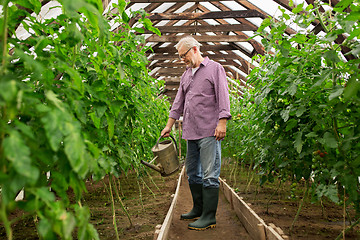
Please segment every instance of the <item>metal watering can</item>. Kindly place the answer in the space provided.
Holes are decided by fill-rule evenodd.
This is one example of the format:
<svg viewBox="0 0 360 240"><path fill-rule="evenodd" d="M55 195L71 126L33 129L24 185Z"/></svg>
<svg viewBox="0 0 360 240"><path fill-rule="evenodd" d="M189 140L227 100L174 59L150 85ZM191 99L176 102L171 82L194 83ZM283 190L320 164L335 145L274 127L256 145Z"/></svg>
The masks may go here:
<svg viewBox="0 0 360 240"><path fill-rule="evenodd" d="M154 157L149 163L142 160L141 159L141 163L151 168L160 173L163 177L168 176L176 172L179 168L178 150L176 142L173 136L169 135L173 141L170 140L166 140L159 143L160 139L164 136L160 136L155 145L151 150L152 150ZM156 165L151 164L156 160L157 164L158 165Z"/></svg>

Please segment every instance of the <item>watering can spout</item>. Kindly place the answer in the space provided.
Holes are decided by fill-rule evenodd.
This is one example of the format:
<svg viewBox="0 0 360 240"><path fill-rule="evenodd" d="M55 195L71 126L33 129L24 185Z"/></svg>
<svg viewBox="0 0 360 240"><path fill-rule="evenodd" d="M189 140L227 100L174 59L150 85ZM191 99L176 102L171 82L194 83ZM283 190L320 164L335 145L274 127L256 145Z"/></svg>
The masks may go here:
<svg viewBox="0 0 360 240"><path fill-rule="evenodd" d="M162 173L162 169L161 171L160 167L157 166L142 160L141 159L141 163L146 166L153 169L154 170L160 173ZM155 159L158 157L153 158ZM153 162L152 160L151 162Z"/></svg>

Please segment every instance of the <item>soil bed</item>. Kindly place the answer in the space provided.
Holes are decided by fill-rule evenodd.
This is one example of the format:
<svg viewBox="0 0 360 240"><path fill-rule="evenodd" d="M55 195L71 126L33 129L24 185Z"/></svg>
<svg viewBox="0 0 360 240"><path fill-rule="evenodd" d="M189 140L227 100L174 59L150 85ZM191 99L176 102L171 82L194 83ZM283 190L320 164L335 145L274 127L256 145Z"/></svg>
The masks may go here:
<svg viewBox="0 0 360 240"><path fill-rule="evenodd" d="M335 239L342 232L344 223L343 210L343 206L339 206L331 202L324 200L322 208L320 203L312 204L308 198L305 202L299 216L295 223L291 236L289 231L298 209L300 200L298 196L303 196L304 186L300 183L297 184L295 195L291 196L291 182L287 182L283 183L277 192L279 182L275 179L274 183L266 183L260 187L257 174L249 177L249 171L240 165L236 166L230 160L224 160L221 176L254 211L264 220L267 225L273 223L284 231L285 235L289 235L289 239L304 240L314 239L319 240L324 240ZM354 229L346 233L346 239L360 239L360 227L358 224ZM248 179L252 179L251 184L247 187ZM273 196L269 203L268 212L266 212L268 201ZM350 215L354 217L354 213L350 211ZM349 227L349 221L345 224Z"/></svg>
<svg viewBox="0 0 360 240"><path fill-rule="evenodd" d="M324 213L320 204L312 204L306 201L290 237L289 230L298 209L299 199L292 199L290 195L290 183L283 183L279 191L275 194L270 202L268 214L266 208L268 200L277 188L277 180L272 184L267 184L259 188L256 174L246 192L244 191L247 185L248 170L240 166L236 167L225 160L221 176L267 224L273 223L292 239L306 240L310 239L323 240L335 239L343 229L343 208L327 201L323 201ZM144 173L142 179L137 177L135 173L129 173L128 176L123 175L119 179L121 187L120 192L121 198L131 218L133 224L130 228L129 220L117 200L116 203L116 217L119 235L120 239L128 240L133 239L153 239L156 225L162 224L170 206L180 172L169 177L163 178L157 173L150 170L151 179ZM104 182L87 181L86 185L88 192L84 194L82 204L88 206L91 212L91 222L97 230L101 239L116 239L116 234L114 230L111 203L108 192L104 186L109 180L105 177ZM33 217L26 217L12 225L14 235L14 239L39 239ZM223 232L233 223L222 226L221 216L237 220L223 214L218 210L219 226L214 229L209 229L207 233L188 230L184 221L179 222L183 225L178 229L179 233L194 234L198 237L205 234L209 239L219 231ZM350 231L346 234L346 239L360 239L360 227L356 226L354 230ZM183 208L191 208L191 197L188 188L185 202ZM6 239L4 227L0 226L0 239ZM296 195L301 197L302 185L298 184ZM22 216L22 212L18 211L11 215L12 218ZM180 213L174 215L174 223ZM236 230L231 231L236 234ZM77 239L76 234L73 239Z"/></svg>
<svg viewBox="0 0 360 240"><path fill-rule="evenodd" d="M129 220L118 202L114 193L117 226L120 239L125 240L139 240L137 239L148 240L153 239L156 225L161 224L164 220L171 203L173 194L174 194L179 174L174 174L171 176L164 178L154 171L149 171L152 177L152 181L145 173L142 179L137 177L135 173L129 173L128 176L123 175L119 179L121 186L119 193L124 204L132 220L132 226L130 226ZM116 240L116 235L113 224L113 217L110 198L104 183L108 183L108 177L103 181L97 182L87 181L86 185L88 192L83 195L82 205L90 207L91 217L91 222L97 230L101 240L106 239ZM24 217L24 219L19 221L12 225L13 233L13 239L25 240L35 239L39 239L35 224L36 220L32 217ZM0 239L6 239L6 234L2 225L0 225ZM20 211L15 211L10 218L19 217L24 214ZM76 232L73 239L77 239ZM68 195L72 195L71 190Z"/></svg>

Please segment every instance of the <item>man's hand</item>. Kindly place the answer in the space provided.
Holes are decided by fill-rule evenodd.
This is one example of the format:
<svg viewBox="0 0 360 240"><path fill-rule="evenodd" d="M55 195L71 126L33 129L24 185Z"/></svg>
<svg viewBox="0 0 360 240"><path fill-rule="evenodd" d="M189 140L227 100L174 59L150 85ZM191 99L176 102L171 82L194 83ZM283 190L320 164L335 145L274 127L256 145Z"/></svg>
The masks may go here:
<svg viewBox="0 0 360 240"><path fill-rule="evenodd" d="M161 132L161 136L166 137L168 137L170 132L171 132L171 128L166 126Z"/></svg>
<svg viewBox="0 0 360 240"><path fill-rule="evenodd" d="M161 136L165 137L169 137L169 135L171 131L171 129L176 120L177 119L169 118L167 123L165 127L161 132Z"/></svg>
<svg viewBox="0 0 360 240"><path fill-rule="evenodd" d="M215 130L215 134L214 135L216 139L216 140L220 141L218 140L223 140L226 135L226 125L227 119L223 118L225 119L220 119L217 126Z"/></svg>

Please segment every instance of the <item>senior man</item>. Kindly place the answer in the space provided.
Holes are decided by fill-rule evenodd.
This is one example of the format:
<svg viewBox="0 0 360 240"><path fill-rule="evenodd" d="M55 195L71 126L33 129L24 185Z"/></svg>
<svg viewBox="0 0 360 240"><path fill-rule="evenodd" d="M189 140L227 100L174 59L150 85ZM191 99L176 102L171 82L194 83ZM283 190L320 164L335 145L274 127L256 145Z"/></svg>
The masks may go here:
<svg viewBox="0 0 360 240"><path fill-rule="evenodd" d="M202 230L216 227L216 212L218 203L219 189L219 180L221 165L221 140L223 140L226 134L226 123L231 117L228 85L224 69L220 64L201 55L199 42L191 36L186 36L179 41L175 46L178 52L180 58L186 65L186 69L181 78L180 85L175 99L170 112L168 121L161 133L162 136L168 136L175 121L183 114L183 133L182 138L187 140L187 152L185 164L189 185L193 200L193 207L191 211L181 215L181 219L186 220L196 220L188 225L189 229Z"/></svg>

